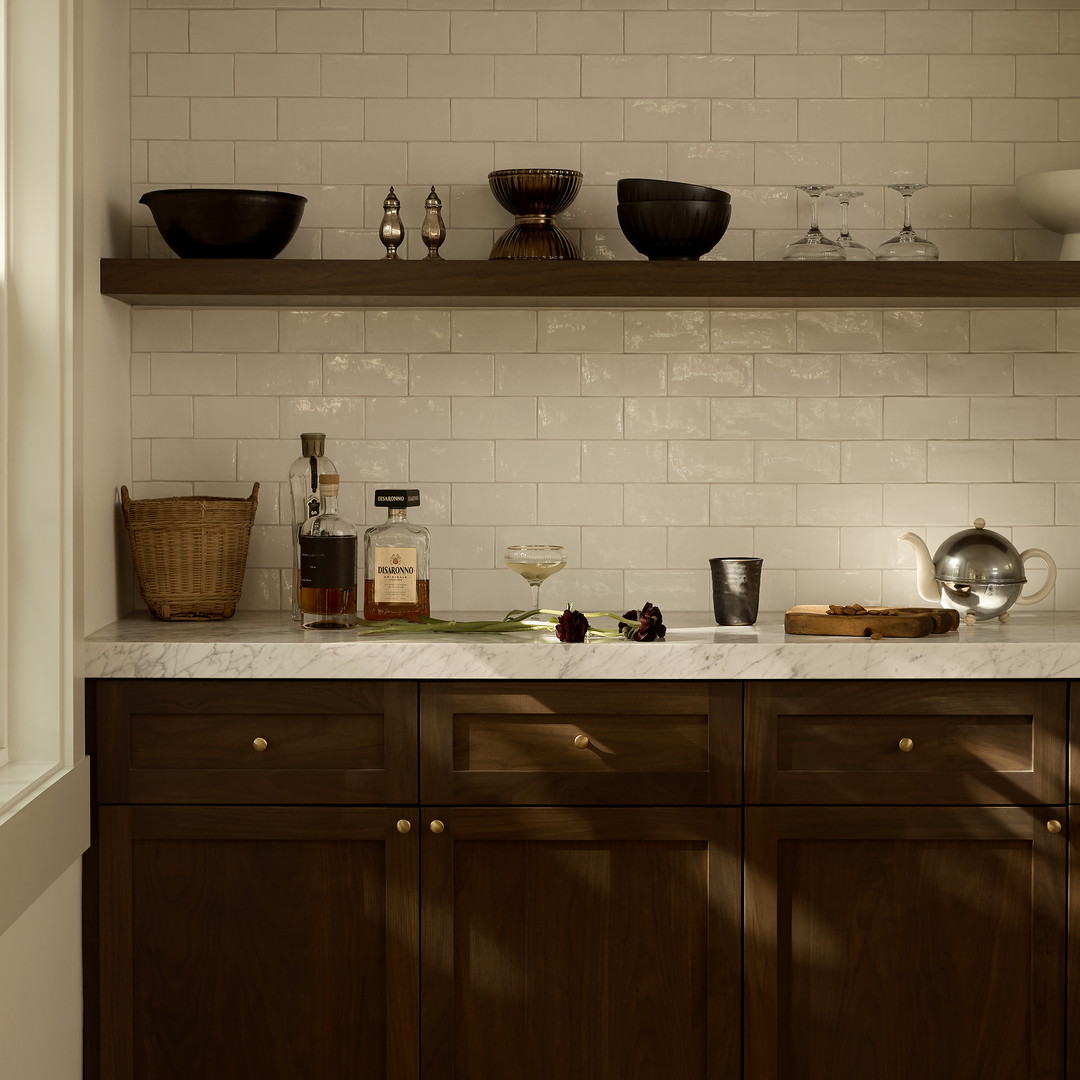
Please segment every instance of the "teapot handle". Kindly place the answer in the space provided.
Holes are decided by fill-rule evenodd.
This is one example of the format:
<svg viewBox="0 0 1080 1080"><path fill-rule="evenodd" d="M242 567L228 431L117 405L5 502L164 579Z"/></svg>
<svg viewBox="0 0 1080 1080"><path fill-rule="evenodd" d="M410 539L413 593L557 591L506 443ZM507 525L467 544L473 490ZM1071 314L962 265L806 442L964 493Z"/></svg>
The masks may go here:
<svg viewBox="0 0 1080 1080"><path fill-rule="evenodd" d="M1042 587L1030 595L1021 595L1016 599L1015 604L1020 605L1027 605L1034 604L1048 595L1054 587L1056 581L1057 567L1052 557L1042 549L1034 548L1028 548L1020 554L1021 563L1025 564L1032 557L1040 558L1045 562L1047 570L1047 578Z"/></svg>

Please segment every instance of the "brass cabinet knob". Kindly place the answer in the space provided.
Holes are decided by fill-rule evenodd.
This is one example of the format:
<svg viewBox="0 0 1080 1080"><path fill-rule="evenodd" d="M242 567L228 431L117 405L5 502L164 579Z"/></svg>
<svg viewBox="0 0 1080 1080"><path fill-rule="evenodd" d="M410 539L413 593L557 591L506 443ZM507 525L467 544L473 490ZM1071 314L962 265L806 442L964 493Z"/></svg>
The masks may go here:
<svg viewBox="0 0 1080 1080"><path fill-rule="evenodd" d="M261 752L266 750L268 746L267 741L261 737L256 737L253 741L253 747L255 751Z"/></svg>
<svg viewBox="0 0 1080 1080"><path fill-rule="evenodd" d="M430 831L435 834L440 834L444 832L445 826L441 820L435 819L429 823Z"/></svg>
<svg viewBox="0 0 1080 1080"><path fill-rule="evenodd" d="M582 749L589 747L590 741L587 735L580 734L574 738L574 744L577 748Z"/></svg>
<svg viewBox="0 0 1080 1080"><path fill-rule="evenodd" d="M1052 819L1046 823L1046 827L1049 832L1056 835L1062 831L1062 825L1060 821Z"/></svg>
<svg viewBox="0 0 1080 1080"><path fill-rule="evenodd" d="M904 737L900 740L898 745L901 751L906 753L911 751L914 747L914 743L912 739Z"/></svg>
<svg viewBox="0 0 1080 1080"><path fill-rule="evenodd" d="M396 824L397 831L402 834L408 833L411 829L411 822L407 819L399 819Z"/></svg>

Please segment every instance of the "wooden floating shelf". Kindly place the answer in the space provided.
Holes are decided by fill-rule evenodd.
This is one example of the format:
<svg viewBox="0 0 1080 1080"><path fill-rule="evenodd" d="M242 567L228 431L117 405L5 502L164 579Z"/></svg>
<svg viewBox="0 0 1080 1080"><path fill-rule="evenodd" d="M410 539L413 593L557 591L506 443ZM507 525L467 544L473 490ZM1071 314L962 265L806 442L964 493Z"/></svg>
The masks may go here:
<svg viewBox="0 0 1080 1080"><path fill-rule="evenodd" d="M818 307L1035 307L1080 305L1080 262L975 262L807 264L764 261L649 262L645 261L486 261L102 259L100 292L128 304L151 306L268 306L409 308L476 307Z"/></svg>

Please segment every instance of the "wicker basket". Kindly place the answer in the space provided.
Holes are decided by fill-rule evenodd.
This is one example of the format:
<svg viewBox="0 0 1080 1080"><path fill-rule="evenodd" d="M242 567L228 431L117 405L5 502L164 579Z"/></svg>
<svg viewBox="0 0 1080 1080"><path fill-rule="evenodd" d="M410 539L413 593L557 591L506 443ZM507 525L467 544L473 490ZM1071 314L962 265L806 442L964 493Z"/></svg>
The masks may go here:
<svg viewBox="0 0 1080 1080"><path fill-rule="evenodd" d="M164 620L212 620L232 617L241 592L249 545L250 529L256 512L259 483L255 483L249 499L199 496L132 500L126 486L121 488L122 508L142 597L152 614Z"/></svg>

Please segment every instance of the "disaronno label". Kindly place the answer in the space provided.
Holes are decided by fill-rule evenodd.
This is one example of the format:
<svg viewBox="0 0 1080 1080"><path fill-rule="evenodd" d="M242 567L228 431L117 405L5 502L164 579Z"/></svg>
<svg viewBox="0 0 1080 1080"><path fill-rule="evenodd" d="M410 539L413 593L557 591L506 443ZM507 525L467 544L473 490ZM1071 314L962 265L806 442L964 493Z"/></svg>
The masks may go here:
<svg viewBox="0 0 1080 1080"><path fill-rule="evenodd" d="M417 553L415 548L407 547L390 547L376 546L374 550L374 598L376 603L415 603L417 599Z"/></svg>

